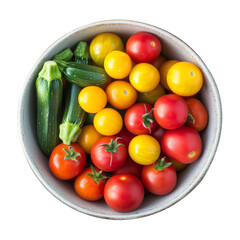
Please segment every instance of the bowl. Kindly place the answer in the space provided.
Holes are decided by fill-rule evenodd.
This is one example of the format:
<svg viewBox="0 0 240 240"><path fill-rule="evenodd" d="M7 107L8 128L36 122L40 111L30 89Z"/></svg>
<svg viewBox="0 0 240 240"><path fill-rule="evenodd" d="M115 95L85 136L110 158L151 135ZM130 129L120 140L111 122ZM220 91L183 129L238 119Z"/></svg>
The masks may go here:
<svg viewBox="0 0 240 240"><path fill-rule="evenodd" d="M180 39L172 34L160 28L140 22L124 20L108 20L94 23L78 28L66 34L55 42L45 51L34 65L27 78L20 98L19 107L19 130L22 146L27 160L31 168L39 180L49 192L62 202L72 208L80 212L93 216L110 219L132 219L147 216L161 211L173 205L183 198L189 193L198 185L205 175L211 164L217 149L221 132L222 119L221 102L219 93L213 77L207 67L195 51ZM160 40L162 44L162 53L169 59L176 59L182 61L188 61L194 63L201 69L204 79L204 84L199 94L199 98L207 108L209 115L209 120L207 128L201 134L203 146L203 151L201 156L198 160L191 164L178 175L178 181L175 190L164 196L147 195L139 208L133 211L125 213L116 212L112 209L102 200L95 202L89 202L82 199L75 193L72 182L59 180L50 173L48 166L48 159L41 151L38 144L36 132L36 104L35 81L39 72L42 67L44 62L50 59L56 54L68 47L74 47L80 40L89 41L98 34L105 32L112 32L117 34L125 41L130 35L141 31L149 32L156 35Z"/></svg>

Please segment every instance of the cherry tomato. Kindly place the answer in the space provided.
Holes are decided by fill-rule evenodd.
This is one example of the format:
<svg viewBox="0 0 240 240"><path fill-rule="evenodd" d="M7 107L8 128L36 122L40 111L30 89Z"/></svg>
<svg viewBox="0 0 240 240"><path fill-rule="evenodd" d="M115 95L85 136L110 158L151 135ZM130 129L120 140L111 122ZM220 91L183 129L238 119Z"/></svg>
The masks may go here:
<svg viewBox="0 0 240 240"><path fill-rule="evenodd" d="M52 174L58 178L64 180L68 180L73 178L80 174L84 167L86 162L86 156L83 150L78 143L72 143L69 146L62 143L55 147L50 156L49 163L49 168Z"/></svg>
<svg viewBox="0 0 240 240"><path fill-rule="evenodd" d="M175 94L168 94L163 96L158 99L154 106L154 116L158 124L162 127L166 129L175 129L181 127L186 122L188 115L188 110L186 101L181 97Z"/></svg>
<svg viewBox="0 0 240 240"><path fill-rule="evenodd" d="M83 127L80 135L78 139L78 142L82 148L85 152L86 153L91 153L91 149L94 143L98 140L104 136L102 135L96 130L94 126L90 124Z"/></svg>
<svg viewBox="0 0 240 240"><path fill-rule="evenodd" d="M164 88L163 88L161 84L159 84L156 88L149 92L145 92L145 93L138 92L138 94L137 101L141 103L147 103L153 106L158 99L159 98L164 95L166 94L166 92Z"/></svg>
<svg viewBox="0 0 240 240"><path fill-rule="evenodd" d="M134 62L139 63L145 62L149 63L156 59L159 55L161 51L161 44L158 38L152 34L150 33L143 32L139 32L131 36L128 40L126 44L126 50L129 55Z"/></svg>
<svg viewBox="0 0 240 240"><path fill-rule="evenodd" d="M162 138L166 131L167 130L158 125L156 129L151 133L151 137L152 136L160 143L161 142L161 138Z"/></svg>
<svg viewBox="0 0 240 240"><path fill-rule="evenodd" d="M104 171L115 171L121 167L123 166L127 159L128 154L127 153L127 147L120 138L112 137L104 137L100 139L93 145L91 152L91 157L92 161L95 165L95 166Z"/></svg>
<svg viewBox="0 0 240 240"><path fill-rule="evenodd" d="M108 85L106 92L108 101L111 105L117 109L126 109L133 105L136 101L137 97L137 93L136 91L130 83L125 81L115 81Z"/></svg>
<svg viewBox="0 0 240 240"><path fill-rule="evenodd" d="M112 51L105 57L104 64L104 68L107 74L111 77L115 79L123 79L127 77L130 73L132 69L132 63L131 59L127 53L120 51Z"/></svg>
<svg viewBox="0 0 240 240"><path fill-rule="evenodd" d="M104 198L109 207L110 207L115 210L121 212L125 212L132 211L138 208L141 204L144 198L144 188L142 183L136 176L129 174L119 174L112 176L107 182L104 189Z"/></svg>
<svg viewBox="0 0 240 240"><path fill-rule="evenodd" d="M180 61L174 60L169 60L165 62L160 66L159 70L161 78L161 83L164 88L168 90L170 90L170 89L167 83L167 74L170 68L175 64L179 62Z"/></svg>
<svg viewBox="0 0 240 240"><path fill-rule="evenodd" d="M78 98L79 103L83 110L89 113L96 113L103 109L106 106L107 102L107 97L104 91L104 90L99 87L95 86L90 86L83 88L80 92Z"/></svg>
<svg viewBox="0 0 240 240"><path fill-rule="evenodd" d="M123 51L124 47L123 43L120 37L117 35L113 33L102 33L98 35L91 41L89 51L92 59L97 66L103 67L104 63L104 60L108 53L112 51L117 50Z"/></svg>
<svg viewBox="0 0 240 240"><path fill-rule="evenodd" d="M169 87L172 91L173 92L181 96L191 96L199 92L203 84L203 77L200 69L195 65L191 63L187 62L180 62L175 64L174 64L169 70L167 74L167 82Z"/></svg>
<svg viewBox="0 0 240 240"><path fill-rule="evenodd" d="M115 134L119 133L122 128L123 124L123 121L121 116L120 113L115 110L111 108L105 108L99 112L94 116L93 123L96 130L101 134L107 136L115 135Z"/></svg>
<svg viewBox="0 0 240 240"><path fill-rule="evenodd" d="M164 135L161 140L161 144L162 150L167 156L175 160L185 164L191 163L198 159L201 153L202 149L202 145L201 138L197 131L191 128L185 126L178 129L166 131Z"/></svg>
<svg viewBox="0 0 240 240"><path fill-rule="evenodd" d="M110 78L109 75L107 80L106 83L102 84L104 85L98 86L104 90L106 90L107 86L112 82L112 78Z"/></svg>
<svg viewBox="0 0 240 240"><path fill-rule="evenodd" d="M141 177L143 183L147 190L152 193L158 195L165 195L169 193L175 188L177 180L177 176L176 171L171 162L163 157L163 158L159 159L156 163L149 165L143 166Z"/></svg>
<svg viewBox="0 0 240 240"><path fill-rule="evenodd" d="M208 113L206 109L203 105L198 99L194 98L187 98L186 101L188 108L189 113L190 113L193 118L188 120L186 125L193 128L194 129L199 132L206 128L208 121Z"/></svg>
<svg viewBox="0 0 240 240"><path fill-rule="evenodd" d="M173 159L169 158L170 161L172 162L173 166L177 172L178 172L186 168L187 164L184 164L177 161Z"/></svg>
<svg viewBox="0 0 240 240"><path fill-rule="evenodd" d="M135 89L140 92L147 92L151 91L157 87L159 83L160 79L160 75L158 70L152 65L148 63L140 63L136 65L135 65L132 70L129 77L130 82Z"/></svg>
<svg viewBox="0 0 240 240"><path fill-rule="evenodd" d="M92 166L87 168L75 179L74 186L74 188L77 194L82 198L89 201L95 201L101 199L103 196L104 191L104 187L107 181L107 176L95 167Z"/></svg>
<svg viewBox="0 0 240 240"><path fill-rule="evenodd" d="M167 60L164 56L160 55L155 59L155 60L150 63L158 69L163 65L163 62L164 64Z"/></svg>
<svg viewBox="0 0 240 240"><path fill-rule="evenodd" d="M125 163L122 167L112 173L115 175L118 174L130 174L134 175L140 179L141 178L142 166L143 165L138 164L129 157L128 157L127 161Z"/></svg>
<svg viewBox="0 0 240 240"><path fill-rule="evenodd" d="M135 135L130 132L126 129L127 128L123 126L122 130L117 134L114 136L117 137L121 138L125 145L128 146L130 142L135 136Z"/></svg>
<svg viewBox="0 0 240 240"><path fill-rule="evenodd" d="M139 103L135 104L127 110L125 114L124 121L126 128L132 133L136 135L145 134L150 134L157 128L157 124L153 117L153 107L149 104L142 103Z"/></svg>
<svg viewBox="0 0 240 240"><path fill-rule="evenodd" d="M148 165L154 163L159 157L161 152L161 148L160 145L156 139L149 135L138 135L132 139L128 147L128 151L131 158L133 160L137 163L143 165Z"/></svg>

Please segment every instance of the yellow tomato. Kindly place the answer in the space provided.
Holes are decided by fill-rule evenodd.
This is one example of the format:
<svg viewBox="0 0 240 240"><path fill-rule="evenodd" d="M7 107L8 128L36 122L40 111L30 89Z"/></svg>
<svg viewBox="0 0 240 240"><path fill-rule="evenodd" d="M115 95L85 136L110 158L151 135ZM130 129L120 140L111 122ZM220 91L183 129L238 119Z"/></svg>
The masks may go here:
<svg viewBox="0 0 240 240"><path fill-rule="evenodd" d="M167 83L167 74L170 68L175 64L179 62L180 61L174 60L170 60L165 62L164 62L159 69L160 74L161 78L161 83L164 88L168 90L170 90L170 89Z"/></svg>
<svg viewBox="0 0 240 240"><path fill-rule="evenodd" d="M118 109L126 109L133 105L135 102L137 98L137 93L136 91L129 82L123 81L115 81L108 85L108 86L106 90L106 93L108 101L112 106Z"/></svg>
<svg viewBox="0 0 240 240"><path fill-rule="evenodd" d="M89 113L94 113L98 112L104 108L106 106L107 102L107 98L106 94L102 88L94 86L90 86L83 88L80 92L78 98L79 103L83 110Z"/></svg>
<svg viewBox="0 0 240 240"><path fill-rule="evenodd" d="M195 65L191 63L187 62L181 62L174 64L169 70L167 74L167 82L169 87L174 93L179 95L182 96L191 96L197 93L198 93L202 86L203 82L203 77L201 72L199 68Z"/></svg>
<svg viewBox="0 0 240 240"><path fill-rule="evenodd" d="M112 51L117 50L123 51L124 47L123 43L120 37L115 34L111 33L104 33L97 35L92 41L91 40L89 52L90 50L90 55L92 59L97 66L103 67L104 63L104 60L108 53Z"/></svg>
<svg viewBox="0 0 240 240"><path fill-rule="evenodd" d="M106 108L102 110L95 115L93 122L95 129L101 134L107 136L109 136L117 134L121 129L123 125L123 121L121 115L115 110L110 108Z"/></svg>
<svg viewBox="0 0 240 240"><path fill-rule="evenodd" d="M144 93L138 92L138 94L137 101L141 103L147 103L151 105L154 105L157 100L162 96L166 94L166 92L164 88L163 88L161 84L159 84L155 89L149 92Z"/></svg>
<svg viewBox="0 0 240 240"><path fill-rule="evenodd" d="M104 136L102 135L97 131L93 125L87 125L83 127L80 135L78 139L78 142L86 154L91 152L91 149L94 143L102 137Z"/></svg>
<svg viewBox="0 0 240 240"><path fill-rule="evenodd" d="M134 66L130 74L129 78L130 82L137 91L142 92L147 92L151 91L155 88L156 88L159 83L160 79L160 75L158 70L151 64L147 63L139 63Z"/></svg>
<svg viewBox="0 0 240 240"><path fill-rule="evenodd" d="M113 78L116 79L123 79L127 77L130 73L132 68L132 63L131 59L127 53L120 51L116 51L118 50L110 52L105 58L104 63L104 68L108 75Z"/></svg>
<svg viewBox="0 0 240 240"><path fill-rule="evenodd" d="M132 139L129 145L128 149L130 157L137 163L143 165L148 165L153 163L157 161L160 155L161 149L159 142L153 137L149 135L138 135Z"/></svg>
<svg viewBox="0 0 240 240"><path fill-rule="evenodd" d="M180 171L184 169L187 165L188 164L184 164L172 159L169 159L172 163L176 171Z"/></svg>

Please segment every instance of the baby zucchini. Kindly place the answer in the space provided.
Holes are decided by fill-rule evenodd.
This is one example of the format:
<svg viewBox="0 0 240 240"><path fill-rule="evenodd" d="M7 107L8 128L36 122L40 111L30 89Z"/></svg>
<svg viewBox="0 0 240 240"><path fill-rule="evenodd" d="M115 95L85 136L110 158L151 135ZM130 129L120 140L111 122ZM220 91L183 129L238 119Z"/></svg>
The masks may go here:
<svg viewBox="0 0 240 240"><path fill-rule="evenodd" d="M104 69L100 67L92 66L84 64L77 62L67 62L60 60L56 60L57 64L64 68L63 73L65 77L68 81L77 85L81 87L92 86L100 86L104 84L105 84L108 79L108 76Z"/></svg>
<svg viewBox="0 0 240 240"><path fill-rule="evenodd" d="M60 141L59 136L59 126L61 118L62 96L62 85L61 74L59 70L58 65L53 61L46 61L44 65L37 78L36 83L37 105L37 136L40 147L45 154L49 156L52 151L55 147Z"/></svg>
<svg viewBox="0 0 240 240"><path fill-rule="evenodd" d="M78 95L82 88L74 84L68 83L67 82L66 96L66 100L65 109L62 121L62 123L60 126L60 134L59 136L63 143L69 145L73 142L77 141L79 135L80 135L81 131L81 127L82 127L85 120L86 115L85 112L80 106L78 102Z"/></svg>

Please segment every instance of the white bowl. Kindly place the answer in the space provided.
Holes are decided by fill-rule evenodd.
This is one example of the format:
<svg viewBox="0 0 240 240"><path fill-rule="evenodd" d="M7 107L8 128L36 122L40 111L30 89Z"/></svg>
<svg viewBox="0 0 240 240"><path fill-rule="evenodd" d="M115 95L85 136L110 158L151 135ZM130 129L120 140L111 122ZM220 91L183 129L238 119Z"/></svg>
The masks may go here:
<svg viewBox="0 0 240 240"><path fill-rule="evenodd" d="M220 136L222 121L221 103L219 93L215 82L210 72L204 63L200 58L188 45L178 38L170 33L157 27L143 23L124 20L110 20L90 24L76 29L65 35L52 44L42 55L36 63L28 76L20 99L19 108L19 127L22 144L28 163L39 180L46 188L50 192L58 199L67 205L83 213L98 217L113 219L127 219L138 218L162 211L179 201L195 188L205 175L210 166L216 152ZM176 59L182 61L188 61L197 65L202 71L204 78L204 83L200 93L200 99L207 108L209 115L209 120L208 125L201 135L203 144L203 152L200 158L195 162L191 164L179 174L177 186L174 191L167 195L163 196L158 196L150 195L146 196L141 206L134 211L126 213L117 212L108 207L104 201L90 202L81 199L75 192L71 181L62 181L55 178L49 171L47 158L41 151L37 142L36 129L36 104L35 81L39 72L45 61L50 59L56 54L66 48L75 46L80 40L89 41L98 34L104 32L112 32L118 34L125 41L130 35L142 31L151 32L160 38L162 45L162 53L169 59Z"/></svg>

